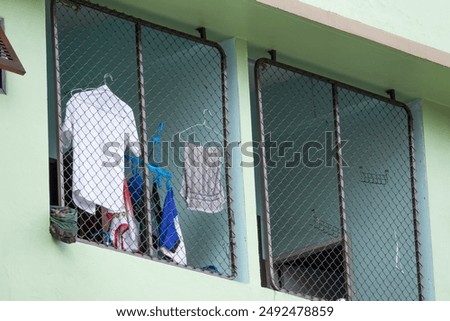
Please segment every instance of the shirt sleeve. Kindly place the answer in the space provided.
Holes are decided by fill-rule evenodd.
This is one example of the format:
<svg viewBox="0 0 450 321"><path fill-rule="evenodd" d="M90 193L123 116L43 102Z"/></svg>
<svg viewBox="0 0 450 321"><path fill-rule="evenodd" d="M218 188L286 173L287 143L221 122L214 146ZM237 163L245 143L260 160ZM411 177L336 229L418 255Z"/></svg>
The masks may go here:
<svg viewBox="0 0 450 321"><path fill-rule="evenodd" d="M74 103L74 97L72 97L67 104L66 109L65 119L61 129L62 134L61 137L61 142L63 146L63 147L67 148L71 146L73 137L74 117L73 119L74 106L73 101Z"/></svg>

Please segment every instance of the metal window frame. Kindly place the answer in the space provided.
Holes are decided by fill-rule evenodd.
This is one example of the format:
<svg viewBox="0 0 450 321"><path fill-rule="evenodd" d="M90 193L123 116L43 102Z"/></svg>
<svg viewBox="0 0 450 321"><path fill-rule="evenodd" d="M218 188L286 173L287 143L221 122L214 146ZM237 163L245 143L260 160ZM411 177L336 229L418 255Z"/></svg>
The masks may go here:
<svg viewBox="0 0 450 321"><path fill-rule="evenodd" d="M266 234L265 241L263 245L266 253L265 267L267 283L272 288L278 291L284 291L310 299L317 300L321 299L285 290L279 287L275 280L270 230L270 205L268 189L268 183L267 166L265 156L265 146L263 112L263 106L261 90L260 71L266 65L271 65L280 68L330 84L332 87L334 130L336 142L336 151L339 204L342 238L344 257L344 266L347 294L347 299L352 301L353 293L350 264L349 247L349 238L346 221L346 210L344 188L344 179L342 163L341 132L339 106L338 102L339 88L344 89L368 96L390 104L403 109L407 114L409 143L409 163L411 179L411 192L416 262L418 289L418 299L421 301L425 300L424 295L422 268L421 260L419 222L417 199L417 194L414 151L413 119L412 112L406 104L396 100L394 94L389 98L314 73L286 64L276 61L276 52L270 50L271 58L260 58L255 62L254 71L256 94L257 111L259 126L258 130L259 138L259 152L261 156L262 164L260 172L262 179L262 184L263 212L262 219ZM259 242L263 242L260 238Z"/></svg>
<svg viewBox="0 0 450 321"><path fill-rule="evenodd" d="M146 141L143 145L142 155L148 158L147 136L146 131L144 80L142 52L141 27L143 26L212 47L217 50L220 56L221 80L221 93L223 128L225 177L229 240L230 260L231 275L220 275L219 277L227 279L235 279L237 275L236 252L236 247L234 229L234 212L232 206L233 201L231 195L231 154L228 147L228 139L229 135L228 126L227 69L226 55L224 50L218 43L206 39L206 34L203 28L196 29L200 34L198 37L176 30L147 21L103 6L82 0L51 0L51 25L54 56L54 74L55 78L54 87L54 92L56 99L56 116L58 120L57 132L57 136L61 137L60 127L61 128L62 105L60 79L58 36L58 31L56 11L56 3L65 3L69 5L82 6L131 22L135 24L136 48L136 59L138 70L138 84L140 111L141 116L140 119L142 131L139 136ZM63 156L63 146L58 138L57 147L58 197L60 206L64 206L64 179ZM150 212L150 173L145 167L144 176L145 187L146 191L144 195L145 198L146 210ZM154 256L150 253L144 258L172 265L178 266L177 264L165 261ZM210 275L213 273L194 267L188 266L185 268L195 270ZM81 242L95 245L103 248L107 248L106 246L84 240L78 239ZM120 251L109 247L108 249Z"/></svg>

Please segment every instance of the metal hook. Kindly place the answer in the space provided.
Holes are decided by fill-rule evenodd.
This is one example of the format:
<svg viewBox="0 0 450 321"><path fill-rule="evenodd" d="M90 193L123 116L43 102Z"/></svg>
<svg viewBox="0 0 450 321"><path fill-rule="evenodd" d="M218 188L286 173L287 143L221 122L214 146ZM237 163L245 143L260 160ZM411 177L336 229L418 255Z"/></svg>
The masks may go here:
<svg viewBox="0 0 450 321"><path fill-rule="evenodd" d="M111 83L113 80L114 80L111 74L110 73L106 73L104 76L104 85L107 85L107 78L110 78Z"/></svg>
<svg viewBox="0 0 450 321"><path fill-rule="evenodd" d="M277 61L277 51L273 49L269 50L268 52L271 58L269 58L273 61Z"/></svg>
<svg viewBox="0 0 450 321"><path fill-rule="evenodd" d="M195 31L198 31L200 35L200 38L204 40L208 39L205 37L207 37L206 35L206 31L205 27L200 27L195 29L197 30Z"/></svg>
<svg viewBox="0 0 450 321"><path fill-rule="evenodd" d="M389 95L390 99L395 100L396 100L396 93L395 89L388 89L387 91L386 89L386 93Z"/></svg>

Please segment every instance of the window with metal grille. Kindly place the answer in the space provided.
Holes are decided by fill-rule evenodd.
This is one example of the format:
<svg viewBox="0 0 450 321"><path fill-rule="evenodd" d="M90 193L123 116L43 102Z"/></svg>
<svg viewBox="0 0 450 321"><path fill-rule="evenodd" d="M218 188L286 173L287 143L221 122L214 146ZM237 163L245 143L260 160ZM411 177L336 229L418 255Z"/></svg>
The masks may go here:
<svg viewBox="0 0 450 321"><path fill-rule="evenodd" d="M5 94L5 75L4 70L16 73L21 75L25 74L25 70L22 65L6 35L4 31L4 26L2 17L0 20L0 92Z"/></svg>
<svg viewBox="0 0 450 321"><path fill-rule="evenodd" d="M389 99L268 59L259 59L255 66L257 100L260 129L260 149L262 162L259 167L262 179L261 193L263 202L261 248L268 286L277 290L286 291L311 299L338 300L422 300L423 296L418 233L418 218L415 187L412 118L407 106L393 99Z"/></svg>
<svg viewBox="0 0 450 321"><path fill-rule="evenodd" d="M203 37L196 37L157 25L84 1L53 1L53 25L56 89L55 124L57 140L50 138L50 145L57 160L50 163L58 188L53 190L53 198L58 204L78 209L78 240L133 253L157 260L192 268L206 273L232 278L236 275L234 250L233 221L229 167L230 158L227 149L226 58L221 46Z"/></svg>

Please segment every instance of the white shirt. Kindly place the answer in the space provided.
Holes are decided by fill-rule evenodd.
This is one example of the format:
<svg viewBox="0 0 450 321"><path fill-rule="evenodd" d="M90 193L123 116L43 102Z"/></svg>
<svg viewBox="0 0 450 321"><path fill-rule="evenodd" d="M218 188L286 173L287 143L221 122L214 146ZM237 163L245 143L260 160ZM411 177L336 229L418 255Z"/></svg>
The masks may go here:
<svg viewBox="0 0 450 321"><path fill-rule="evenodd" d="M123 182L125 177L124 172L124 152L127 146L134 155L140 156L139 140L137 133L133 111L128 105L121 100L105 85L93 90L81 92L74 95L67 104L65 120L62 129L62 142L64 147L69 147L72 143L73 151L73 200L78 207L92 214L95 213L95 205L104 206L109 212L114 213L124 212Z"/></svg>

